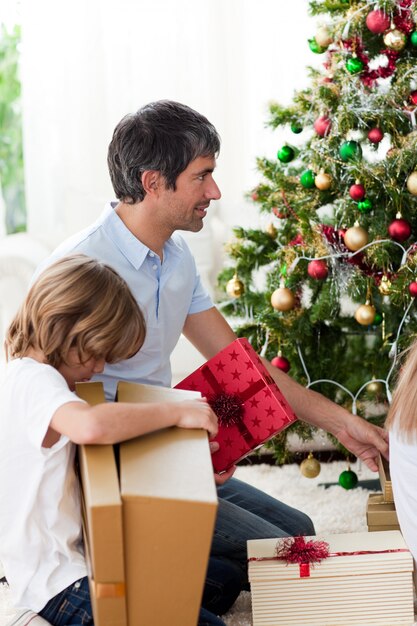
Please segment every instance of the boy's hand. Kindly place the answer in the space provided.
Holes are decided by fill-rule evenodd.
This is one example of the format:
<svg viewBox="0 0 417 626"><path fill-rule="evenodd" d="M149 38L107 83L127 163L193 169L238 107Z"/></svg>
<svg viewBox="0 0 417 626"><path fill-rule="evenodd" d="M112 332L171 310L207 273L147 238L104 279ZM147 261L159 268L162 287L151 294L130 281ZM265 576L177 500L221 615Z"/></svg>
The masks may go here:
<svg viewBox="0 0 417 626"><path fill-rule="evenodd" d="M205 398L186 401L176 404L179 412L176 424L178 427L185 428L202 428L206 430L211 438L217 435L218 429L217 417L207 402Z"/></svg>

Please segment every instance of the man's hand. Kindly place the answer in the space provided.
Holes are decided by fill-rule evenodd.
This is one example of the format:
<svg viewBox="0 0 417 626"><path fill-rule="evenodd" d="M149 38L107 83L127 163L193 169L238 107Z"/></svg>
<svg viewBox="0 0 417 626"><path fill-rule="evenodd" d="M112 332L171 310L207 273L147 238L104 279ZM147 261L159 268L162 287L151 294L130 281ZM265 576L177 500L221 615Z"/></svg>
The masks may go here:
<svg viewBox="0 0 417 626"><path fill-rule="evenodd" d="M228 479L232 477L236 469L236 465L234 465L222 474L214 473L214 477L216 485L223 485ZM210 445L210 449L211 455L219 449L219 443L215 441L211 441L209 445Z"/></svg>
<svg viewBox="0 0 417 626"><path fill-rule="evenodd" d="M388 442L389 441L388 432L381 428L371 424L364 419L357 416L352 415L350 419L346 421L342 428L338 431L334 433L340 443L360 459L373 471L378 471L377 459L380 452L388 460L388 453L389 449Z"/></svg>

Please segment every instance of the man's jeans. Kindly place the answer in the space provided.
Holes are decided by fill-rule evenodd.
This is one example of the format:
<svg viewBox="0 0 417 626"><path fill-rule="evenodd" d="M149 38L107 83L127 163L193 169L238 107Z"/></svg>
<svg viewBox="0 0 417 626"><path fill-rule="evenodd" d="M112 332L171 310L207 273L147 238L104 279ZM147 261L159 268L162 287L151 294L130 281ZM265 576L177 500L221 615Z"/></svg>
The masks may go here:
<svg viewBox="0 0 417 626"><path fill-rule="evenodd" d="M270 538L303 535L315 535L315 530L311 520L306 514L283 503L242 481L231 477L224 485L218 487L219 506L211 552L211 556L229 560L239 567L241 572L242 588L248 590L247 569L247 540L252 539ZM289 491L292 485L288 485Z"/></svg>

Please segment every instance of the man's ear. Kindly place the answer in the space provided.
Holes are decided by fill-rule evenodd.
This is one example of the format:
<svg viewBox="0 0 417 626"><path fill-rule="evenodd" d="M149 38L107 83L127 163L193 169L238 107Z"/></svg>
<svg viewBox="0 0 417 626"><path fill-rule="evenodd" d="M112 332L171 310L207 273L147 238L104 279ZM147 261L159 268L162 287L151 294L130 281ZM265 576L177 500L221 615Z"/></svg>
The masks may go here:
<svg viewBox="0 0 417 626"><path fill-rule="evenodd" d="M147 194L151 195L158 191L161 186L162 177L159 171L151 170L145 170L141 175L141 181L144 189Z"/></svg>

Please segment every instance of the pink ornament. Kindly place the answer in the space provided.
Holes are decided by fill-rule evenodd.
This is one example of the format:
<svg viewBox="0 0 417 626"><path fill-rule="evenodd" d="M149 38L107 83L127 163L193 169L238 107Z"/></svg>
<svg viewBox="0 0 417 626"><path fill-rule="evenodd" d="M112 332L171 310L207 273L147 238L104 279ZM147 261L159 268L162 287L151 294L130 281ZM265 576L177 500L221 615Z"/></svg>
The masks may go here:
<svg viewBox="0 0 417 626"><path fill-rule="evenodd" d="M371 129L368 133L367 137L368 137L369 141L375 144L379 143L383 138L384 137L384 133L378 128L376 127Z"/></svg>
<svg viewBox="0 0 417 626"><path fill-rule="evenodd" d="M391 238L400 243L406 241L410 237L411 233L411 226L409 222L403 218L397 218L390 224L388 228L388 232Z"/></svg>
<svg viewBox="0 0 417 626"><path fill-rule="evenodd" d="M411 282L408 287L410 293L412 297L417 297L417 282Z"/></svg>
<svg viewBox="0 0 417 626"><path fill-rule="evenodd" d="M411 102L415 105L417 105L417 91L414 91L410 93L410 98Z"/></svg>
<svg viewBox="0 0 417 626"><path fill-rule="evenodd" d="M286 373L290 370L291 366L289 360L282 356L276 356L271 360L271 364Z"/></svg>
<svg viewBox="0 0 417 626"><path fill-rule="evenodd" d="M328 268L326 262L322 260L312 260L308 265L307 271L310 277L319 280L325 280L328 275Z"/></svg>
<svg viewBox="0 0 417 626"><path fill-rule="evenodd" d="M367 16L366 19L366 25L371 32L375 34L381 34L385 31L390 27L390 19L388 15L381 10L372 10Z"/></svg>
<svg viewBox="0 0 417 626"><path fill-rule="evenodd" d="M360 201L365 197L366 191L363 185L355 183L351 186L349 190L349 194L352 199L356 201Z"/></svg>
<svg viewBox="0 0 417 626"><path fill-rule="evenodd" d="M323 137L329 134L332 124L331 120L326 116L322 116L318 118L317 118L314 123L314 129L319 136Z"/></svg>

